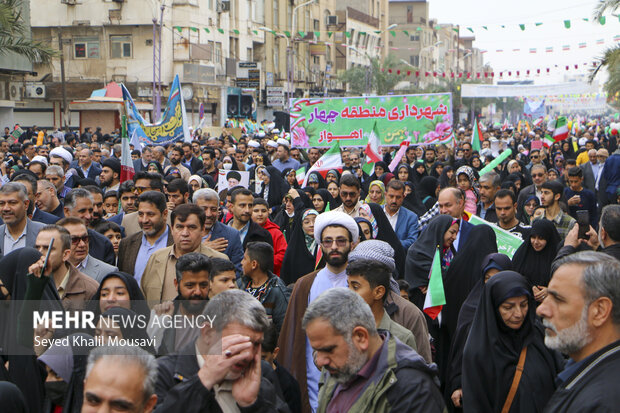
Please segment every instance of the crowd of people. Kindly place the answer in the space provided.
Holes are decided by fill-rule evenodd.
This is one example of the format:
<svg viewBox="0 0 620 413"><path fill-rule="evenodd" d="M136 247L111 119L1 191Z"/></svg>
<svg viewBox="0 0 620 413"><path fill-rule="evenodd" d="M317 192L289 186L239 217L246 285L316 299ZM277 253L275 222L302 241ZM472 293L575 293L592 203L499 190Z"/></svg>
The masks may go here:
<svg viewBox="0 0 620 413"><path fill-rule="evenodd" d="M253 134L208 136L196 130L192 141L132 148L134 178L121 182L121 137L88 130L79 136L28 131L17 138L8 132L0 142L0 358L0 411L37 413L121 411L134 412L541 412L614 411L620 400L615 379L620 368L620 139L617 131L606 127L610 119L591 119L575 134L550 146L543 144L545 125L526 131L488 127L480 142L472 142L472 126L455 126L455 144L413 145L395 162L398 148L381 147L383 158L366 174L364 148L341 148L342 167L323 172L313 168L326 148L295 148L269 121ZM94 315L94 326L72 328L33 323L32 311L41 308ZM437 318L424 312L430 297L429 276L439 264L445 301ZM165 321L179 318L196 324L170 327ZM225 188L217 188L220 171L231 175ZM516 251L503 248L506 236L518 241ZM490 163L509 148L512 154L497 165ZM249 172L249 183L241 187L240 171ZM300 180L297 172L304 166L309 175Z"/></svg>

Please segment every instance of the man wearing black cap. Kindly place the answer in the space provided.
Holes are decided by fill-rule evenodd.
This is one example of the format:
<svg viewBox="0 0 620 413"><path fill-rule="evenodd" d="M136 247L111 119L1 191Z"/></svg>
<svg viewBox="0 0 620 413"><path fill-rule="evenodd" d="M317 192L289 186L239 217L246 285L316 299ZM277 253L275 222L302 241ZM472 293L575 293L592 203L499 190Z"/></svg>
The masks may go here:
<svg viewBox="0 0 620 413"><path fill-rule="evenodd" d="M544 213L539 219L545 218L553 222L562 240L563 241L570 230L577 221L565 213L564 213L560 207L559 202L563 193L563 185L556 181L547 181L541 185L541 204L545 209Z"/></svg>
<svg viewBox="0 0 620 413"><path fill-rule="evenodd" d="M101 186L105 192L112 190L118 190L120 184L121 164L119 160L115 158L109 158L102 162L102 169L100 174L100 178Z"/></svg>

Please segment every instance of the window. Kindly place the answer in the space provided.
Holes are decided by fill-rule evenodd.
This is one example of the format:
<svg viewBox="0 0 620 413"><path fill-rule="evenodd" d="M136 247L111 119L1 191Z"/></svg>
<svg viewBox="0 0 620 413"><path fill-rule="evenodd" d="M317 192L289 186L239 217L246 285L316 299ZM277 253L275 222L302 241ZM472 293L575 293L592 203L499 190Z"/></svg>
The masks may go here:
<svg viewBox="0 0 620 413"><path fill-rule="evenodd" d="M75 37L74 40L74 59L96 59L100 58L100 43L98 37Z"/></svg>
<svg viewBox="0 0 620 413"><path fill-rule="evenodd" d="M247 48L247 61L253 62L251 61L255 60L253 58L253 49L251 48Z"/></svg>
<svg viewBox="0 0 620 413"><path fill-rule="evenodd" d="M119 35L111 35L110 38L110 58L132 58L132 40L131 36Z"/></svg>
<svg viewBox="0 0 620 413"><path fill-rule="evenodd" d="M222 59L222 43L220 42L215 42L215 62L217 63L221 63Z"/></svg>
<svg viewBox="0 0 620 413"><path fill-rule="evenodd" d="M420 35L418 34L413 34L415 35L410 35L410 41L419 41L420 39Z"/></svg>
<svg viewBox="0 0 620 413"><path fill-rule="evenodd" d="M273 3L273 22L274 28L278 29L279 27L279 7L278 2L279 4L279 0L275 0Z"/></svg>
<svg viewBox="0 0 620 413"><path fill-rule="evenodd" d="M407 5L407 23L412 23L413 21L413 6L409 5L408 7Z"/></svg>
<svg viewBox="0 0 620 413"><path fill-rule="evenodd" d="M412 66L419 67L419 56L410 56L410 63Z"/></svg>

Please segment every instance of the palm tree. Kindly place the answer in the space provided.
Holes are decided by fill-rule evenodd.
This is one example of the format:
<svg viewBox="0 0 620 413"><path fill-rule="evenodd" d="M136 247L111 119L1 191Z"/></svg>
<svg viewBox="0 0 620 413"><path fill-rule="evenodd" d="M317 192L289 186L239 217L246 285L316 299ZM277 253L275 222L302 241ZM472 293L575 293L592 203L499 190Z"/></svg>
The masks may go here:
<svg viewBox="0 0 620 413"><path fill-rule="evenodd" d="M620 91L620 45L609 47L598 60L597 66L590 72L590 82L592 82L599 71L604 66L607 70L609 77L604 86L605 91L607 92L608 96L613 97ZM597 21L602 16L606 12L614 13L620 6L620 0L601 0L595 8L594 16Z"/></svg>
<svg viewBox="0 0 620 413"><path fill-rule="evenodd" d="M0 57L12 53L22 56L34 63L38 63L49 64L52 58L57 55L57 51L47 44L37 41L31 39L30 25L24 22L21 11L23 6L21 0L0 0Z"/></svg>

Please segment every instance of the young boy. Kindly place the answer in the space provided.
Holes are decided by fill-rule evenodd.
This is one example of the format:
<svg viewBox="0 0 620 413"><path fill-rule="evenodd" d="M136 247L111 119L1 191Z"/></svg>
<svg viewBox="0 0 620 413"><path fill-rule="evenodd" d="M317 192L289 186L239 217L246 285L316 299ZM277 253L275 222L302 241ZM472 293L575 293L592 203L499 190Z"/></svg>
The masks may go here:
<svg viewBox="0 0 620 413"><path fill-rule="evenodd" d="M364 259L359 259L349 263L346 270L349 288L359 294L370 307L375 318L377 329L386 330L392 335L415 350L417 349L414 336L411 331L391 320L387 312L384 308L384 301L387 293L390 287L391 270L387 265L379 261Z"/></svg>

